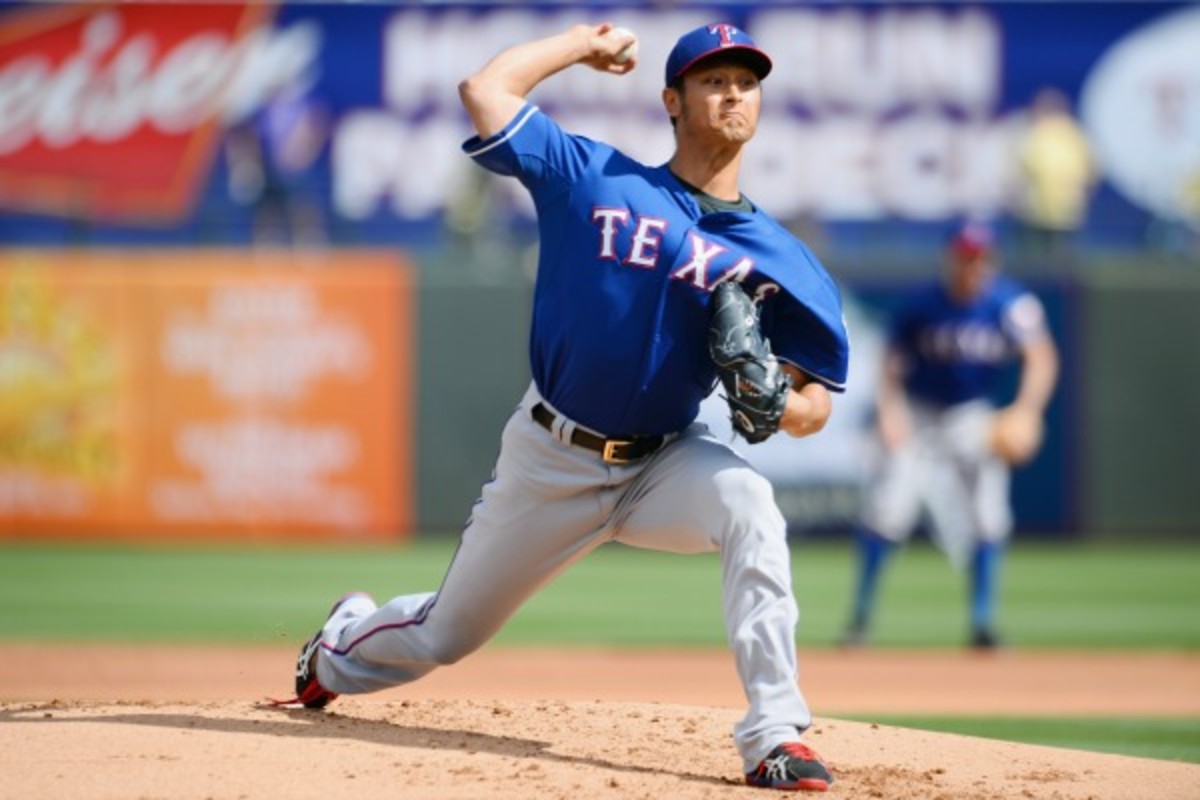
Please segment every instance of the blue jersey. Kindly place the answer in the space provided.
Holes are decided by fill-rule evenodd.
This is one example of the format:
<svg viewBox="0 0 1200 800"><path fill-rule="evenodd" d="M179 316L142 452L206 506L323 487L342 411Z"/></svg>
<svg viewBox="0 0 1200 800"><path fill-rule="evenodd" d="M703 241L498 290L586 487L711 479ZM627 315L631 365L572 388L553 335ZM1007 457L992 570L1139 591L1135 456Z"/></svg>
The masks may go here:
<svg viewBox="0 0 1200 800"><path fill-rule="evenodd" d="M976 299L964 305L956 304L940 281L915 293L896 318L890 334L890 344L902 357L904 364L904 385L911 395L935 406L944 407L987 397L994 388L998 374L1018 357L1024 344L1045 334L1044 313L1040 302L1020 285L1006 276L994 275Z"/></svg>
<svg viewBox="0 0 1200 800"><path fill-rule="evenodd" d="M533 377L540 392L559 412L605 435L651 435L679 431L695 419L701 401L715 385L715 370L707 351L707 299L714 285L724 280L739 280L752 296L763 298L762 327L776 354L834 390L842 390L847 370L848 346L838 290L812 252L762 211L702 213L693 195L665 167L640 164L610 146L565 132L535 106L526 105L503 130L485 140L473 136L462 146L483 168L517 177L531 193L537 210L540 238L539 265L533 305L530 352Z"/></svg>

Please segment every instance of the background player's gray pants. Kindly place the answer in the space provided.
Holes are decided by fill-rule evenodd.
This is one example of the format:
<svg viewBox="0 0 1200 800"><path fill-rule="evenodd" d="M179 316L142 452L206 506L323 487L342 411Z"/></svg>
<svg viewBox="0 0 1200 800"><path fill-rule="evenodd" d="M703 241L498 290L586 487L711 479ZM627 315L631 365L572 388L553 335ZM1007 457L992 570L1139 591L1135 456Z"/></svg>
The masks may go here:
<svg viewBox="0 0 1200 800"><path fill-rule="evenodd" d="M944 409L910 401L913 431L909 440L894 451L882 453L878 473L866 498L863 523L884 538L900 543L911 535L923 509L928 513L933 538L959 568L967 564L976 541L1001 542L1011 534L1013 522L1009 500L1010 468L992 452L988 440L996 409L986 401L972 401Z"/></svg>
<svg viewBox="0 0 1200 800"><path fill-rule="evenodd" d="M770 483L700 425L695 424L646 462L632 465L606 465L596 453L562 443L570 436L571 422L556 431L562 442L531 419L530 408L541 399L532 387L506 426L493 480L485 485L462 536L462 541L438 592L397 597L377 610L365 599L345 607L362 615L348 623L341 613L327 627L317 675L323 687L338 693L362 693L406 683L472 652L490 638L527 598L561 571L606 541L680 553L721 551L725 627L750 707L734 736L748 772L779 742L792 740L811 723L810 712L798 687L794 634L798 613L792 594L785 523L774 502Z"/></svg>

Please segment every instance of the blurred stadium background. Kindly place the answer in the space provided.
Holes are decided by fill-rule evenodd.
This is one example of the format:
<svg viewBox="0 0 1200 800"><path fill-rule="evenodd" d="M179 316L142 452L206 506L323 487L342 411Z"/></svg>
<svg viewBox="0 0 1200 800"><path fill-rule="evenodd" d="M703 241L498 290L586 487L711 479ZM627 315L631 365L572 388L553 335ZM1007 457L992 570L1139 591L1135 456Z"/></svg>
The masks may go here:
<svg viewBox="0 0 1200 800"><path fill-rule="evenodd" d="M1200 33L1200 10L1191 4L1144 2L634 4L229 4L0 4L0 529L5 537L293 538L390 541L422 532L457 530L491 466L499 427L529 377L524 357L534 235L529 206L514 182L493 181L458 152L469 129L455 91L464 72L507 42L606 16L640 32L643 67L623 81L574 70L544 84L534 98L571 128L611 140L649 163L670 155L670 134L659 105L660 65L677 31L720 17L745 26L775 58L760 135L746 166L746 192L811 243L844 286L855 347L852 383L829 431L810 442L765 445L751 455L774 480L797 535L838 534L857 508L865 426L884 312L913 280L934 274L946 227L966 215L991 219L1000 230L1008 269L1033 284L1046 302L1064 352L1065 375L1051 411L1049 445L1014 485L1021 537L1195 537L1200 521L1194 454L1200 428L1200 322L1200 91L1193 56ZM1031 155L1035 97L1057 91L1088 144L1049 135Z"/></svg>
<svg viewBox="0 0 1200 800"><path fill-rule="evenodd" d="M611 141L647 163L666 160L672 143L659 102L661 65L678 32L721 18L747 28L775 58L759 134L745 165L745 191L810 243L843 286L854 349L850 388L821 437L765 444L748 454L773 479L796 541L803 644L829 645L842 621L851 568L845 535L859 503L868 417L885 313L914 281L934 275L947 228L968 215L996 225L1008 270L1033 285L1046 304L1065 364L1042 454L1014 480L1018 530L1004 615L1017 645L1194 650L1200 645L1200 470L1200 314L1200 5L1168 2L570 3L231 3L0 3L0 602L0 640L271 641L308 634L314 610L350 585L384 595L437 584L455 536L492 465L501 426L529 379L525 350L535 236L529 205L515 183L492 180L458 151L469 130L455 84L491 52L575 21L614 20L640 34L642 67L623 80L572 70L541 85L533 98L570 128ZM720 645L714 563L602 552L534 601L500 637L501 642ZM935 553L914 547L885 591L880 644L932 646L960 643L960 586ZM1117 750L1200 760L1200 728L1191 720L1146 725L1168 744L1136 750L1128 721L1107 728ZM1052 92L1066 105L1067 121L1038 138L1034 100Z"/></svg>

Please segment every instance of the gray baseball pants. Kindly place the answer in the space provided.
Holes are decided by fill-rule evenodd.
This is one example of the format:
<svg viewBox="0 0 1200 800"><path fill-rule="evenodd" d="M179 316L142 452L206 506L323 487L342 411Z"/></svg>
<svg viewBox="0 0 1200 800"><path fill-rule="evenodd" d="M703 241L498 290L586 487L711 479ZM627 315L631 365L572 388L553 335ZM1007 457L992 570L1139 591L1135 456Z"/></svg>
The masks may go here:
<svg viewBox="0 0 1200 800"><path fill-rule="evenodd" d="M943 409L910 401L913 430L910 440L894 451L883 454L878 474L865 500L864 523L876 533L894 542L902 542L912 535L923 509L929 514L932 537L956 566L964 568L977 541L1002 542L1012 533L1013 521L1009 498L1010 468L992 452L988 440L996 409L987 401L974 401Z"/></svg>
<svg viewBox="0 0 1200 800"><path fill-rule="evenodd" d="M794 632L799 613L793 597L785 522L776 505L770 483L699 423L691 426L650 457L633 465L606 464L596 452L567 444L574 424L560 417L553 434L531 419L530 409L542 399L532 386L506 425L493 479L483 487L439 591L397 597L378 609L365 596L345 605L327 624L316 672L322 687L337 693L363 693L407 683L479 649L536 590L601 544L612 540L637 547L681 553L719 552L722 564L723 612L727 635L750 708L733 733L748 772L778 743L795 740L811 723L811 714L798 687Z"/></svg>

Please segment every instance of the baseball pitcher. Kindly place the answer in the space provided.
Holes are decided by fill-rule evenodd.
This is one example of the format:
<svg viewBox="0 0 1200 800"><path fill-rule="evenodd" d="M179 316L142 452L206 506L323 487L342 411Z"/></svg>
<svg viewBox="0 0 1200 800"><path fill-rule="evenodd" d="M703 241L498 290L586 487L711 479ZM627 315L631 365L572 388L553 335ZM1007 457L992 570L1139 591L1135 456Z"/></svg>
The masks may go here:
<svg viewBox="0 0 1200 800"><path fill-rule="evenodd" d="M605 541L680 553L719 551L722 564L724 623L750 708L734 731L747 783L772 788L825 790L833 779L823 761L799 740L812 718L798 685L794 632L798 614L792 591L785 525L767 481L695 420L700 402L719 384L738 432L755 442L782 430L799 437L819 432L831 412L831 391L842 390L849 354L838 289L810 251L738 190L743 148L754 135L771 60L746 33L728 24L707 25L681 36L667 60L662 101L678 145L668 163L647 167L604 143L568 133L526 97L536 85L560 71L580 64L619 77L636 67L636 36L604 24L575 26L557 35L509 47L460 84L460 96L477 132L462 148L480 167L521 181L536 204L541 243L529 341L533 381L504 429L493 479L484 486L439 590L398 597L380 607L363 595L346 596L299 655L295 701L319 709L340 693L368 692L404 684L478 649L539 588Z"/></svg>

